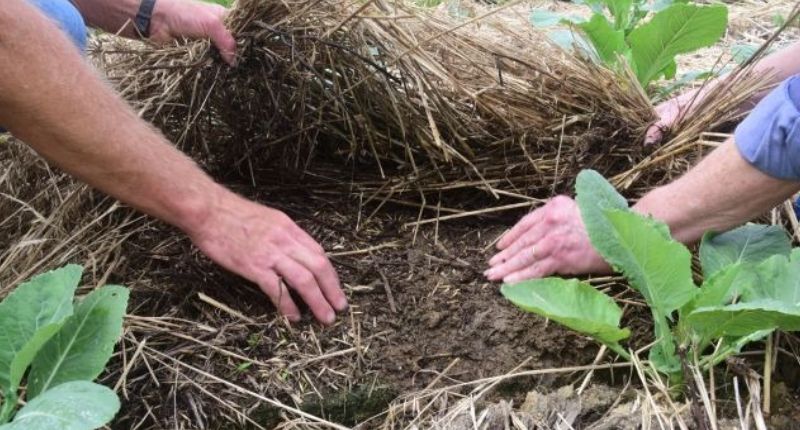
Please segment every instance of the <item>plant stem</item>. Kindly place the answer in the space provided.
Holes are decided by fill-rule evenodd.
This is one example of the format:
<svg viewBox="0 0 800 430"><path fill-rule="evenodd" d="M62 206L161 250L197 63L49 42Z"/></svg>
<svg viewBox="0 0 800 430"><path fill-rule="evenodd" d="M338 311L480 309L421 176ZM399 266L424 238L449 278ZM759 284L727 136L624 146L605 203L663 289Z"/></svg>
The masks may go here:
<svg viewBox="0 0 800 430"><path fill-rule="evenodd" d="M615 343L604 343L608 348L626 360L630 362L631 361L631 357L629 353L620 346L619 344Z"/></svg>
<svg viewBox="0 0 800 430"><path fill-rule="evenodd" d="M7 423L10 419L13 411L17 403L18 398L16 392L6 392L4 395L4 403L2 404L2 408L0 408L0 425Z"/></svg>
<svg viewBox="0 0 800 430"><path fill-rule="evenodd" d="M773 369L773 355L774 333L771 333L767 338L764 362L764 372L763 379L764 379L762 400L763 399L762 411L764 415L769 416L771 407L771 381Z"/></svg>

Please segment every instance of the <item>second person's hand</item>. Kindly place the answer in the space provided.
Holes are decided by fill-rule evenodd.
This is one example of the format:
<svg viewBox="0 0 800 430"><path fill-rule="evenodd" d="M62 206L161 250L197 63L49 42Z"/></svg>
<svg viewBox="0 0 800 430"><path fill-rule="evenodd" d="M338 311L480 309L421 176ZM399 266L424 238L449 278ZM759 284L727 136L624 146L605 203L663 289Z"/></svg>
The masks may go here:
<svg viewBox="0 0 800 430"><path fill-rule="evenodd" d="M223 23L228 10L220 5L207 3L197 0L157 0L154 7L150 30L150 40L157 42L168 42L180 37L192 39L209 39L219 51L224 61L233 66L235 64L236 42L233 36Z"/></svg>
<svg viewBox="0 0 800 430"><path fill-rule="evenodd" d="M610 272L610 268L592 246L575 200L565 196L557 196L549 201L542 207L525 216L509 231L500 240L497 245L499 252L489 260L490 268L483 273L491 281L501 281L510 283L557 274L570 275Z"/></svg>

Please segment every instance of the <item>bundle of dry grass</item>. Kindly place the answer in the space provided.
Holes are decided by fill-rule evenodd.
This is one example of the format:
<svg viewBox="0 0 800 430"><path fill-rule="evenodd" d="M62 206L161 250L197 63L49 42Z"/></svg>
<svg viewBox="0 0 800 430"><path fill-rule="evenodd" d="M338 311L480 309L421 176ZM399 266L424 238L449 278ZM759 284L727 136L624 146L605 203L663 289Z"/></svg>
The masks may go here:
<svg viewBox="0 0 800 430"><path fill-rule="evenodd" d="M531 28L508 28L486 16L454 25L393 1L290 0L286 1L239 0L228 19L239 41L239 64L234 70L220 63L206 42L185 43L168 49L106 42L96 51L104 69L128 99L183 147L226 162L280 163L301 173L309 170L316 160L359 161L359 176L367 188L386 190L386 178L393 193L450 190L463 187L478 188L494 193L522 193L541 196L568 189L571 177L582 167L593 167L609 175L621 172L654 149L641 146L643 132L656 116L647 98L634 79L630 79L549 46L542 35ZM475 37L476 27L492 27L493 37Z"/></svg>

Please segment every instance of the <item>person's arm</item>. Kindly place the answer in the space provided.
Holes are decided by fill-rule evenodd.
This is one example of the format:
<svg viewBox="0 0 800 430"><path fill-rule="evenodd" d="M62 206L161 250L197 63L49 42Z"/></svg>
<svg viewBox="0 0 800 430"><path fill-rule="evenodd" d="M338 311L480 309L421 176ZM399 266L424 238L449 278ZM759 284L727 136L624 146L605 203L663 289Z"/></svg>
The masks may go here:
<svg viewBox="0 0 800 430"><path fill-rule="evenodd" d="M54 24L23 0L4 0L0 13L0 57L6 60L0 79L0 123L44 157L80 179L138 209L182 229L204 253L224 267L258 284L283 314L294 320L299 319L299 312L281 279L298 291L319 320L330 324L335 318L334 310L344 310L347 304L336 274L322 248L284 214L241 198L213 181L187 157L172 146L156 131L138 117L84 61Z"/></svg>
<svg viewBox="0 0 800 430"><path fill-rule="evenodd" d="M227 11L223 6L195 0L155 0L149 31L148 39L157 42L169 42L179 37L194 38L209 38L227 63L234 65L236 42L223 23ZM142 0L72 0L90 26L94 27L129 38L137 38L141 35L134 26L133 21L139 10Z"/></svg>
<svg viewBox="0 0 800 430"><path fill-rule="evenodd" d="M688 243L698 240L706 231L722 231L743 223L779 204L800 189L800 75L787 80L769 94L737 128L735 134L678 180L653 190L640 199L633 210L650 215L666 223L677 240ZM610 268L593 248L574 200L562 196L553 199L543 207L526 216L498 242L499 253L489 260L490 268L485 273L488 279L512 282L555 274L607 273Z"/></svg>
<svg viewBox="0 0 800 430"><path fill-rule="evenodd" d="M692 107L697 105L725 77L721 77L710 82L702 88L689 91L659 104L656 108L656 112L659 116L659 120L648 129L645 138L645 143L653 143L658 142L662 139L664 130L669 128L681 118L687 115L691 115ZM780 82L793 75L800 73L800 41L795 43L765 57L753 66L753 73ZM749 109L759 102L769 91L765 91L757 94L741 107L742 111Z"/></svg>
<svg viewBox="0 0 800 430"><path fill-rule="evenodd" d="M752 219L785 200L800 189L800 182L780 180L767 175L747 163L731 138L679 179L667 185L653 190L641 198L632 210L650 215L668 225L674 238L685 243L696 242L706 231L724 231ZM551 200L543 207L527 215L500 239L497 246L499 251L489 262L490 268L484 273L490 281L517 282L526 279L544 277L553 274L572 275L592 273L610 273L610 268L592 246L574 199L562 196Z"/></svg>

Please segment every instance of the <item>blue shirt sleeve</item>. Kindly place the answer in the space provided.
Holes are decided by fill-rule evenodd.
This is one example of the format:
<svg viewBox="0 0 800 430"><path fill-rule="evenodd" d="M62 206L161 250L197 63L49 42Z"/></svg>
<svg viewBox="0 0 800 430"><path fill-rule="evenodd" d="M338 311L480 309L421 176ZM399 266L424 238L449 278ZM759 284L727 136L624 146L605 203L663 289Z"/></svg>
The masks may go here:
<svg viewBox="0 0 800 430"><path fill-rule="evenodd" d="M767 175L780 179L800 181L800 75L796 75L783 82L761 101L745 120L740 123L735 132L735 140L741 155L752 165Z"/></svg>

